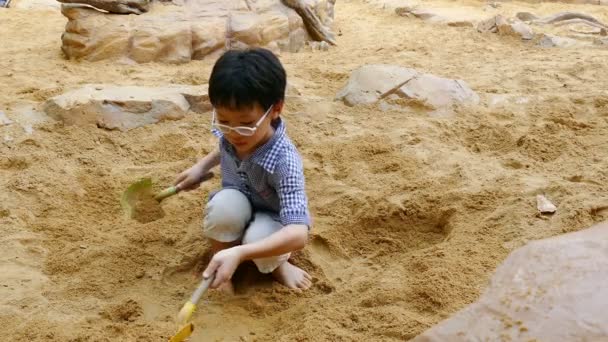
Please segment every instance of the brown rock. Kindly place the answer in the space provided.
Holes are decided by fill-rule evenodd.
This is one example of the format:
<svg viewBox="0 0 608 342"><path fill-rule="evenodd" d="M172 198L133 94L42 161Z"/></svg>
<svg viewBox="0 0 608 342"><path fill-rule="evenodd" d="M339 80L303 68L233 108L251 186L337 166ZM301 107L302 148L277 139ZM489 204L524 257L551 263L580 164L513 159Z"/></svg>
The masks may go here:
<svg viewBox="0 0 608 342"><path fill-rule="evenodd" d="M150 62L181 63L196 59L203 59L207 56L217 56L228 48L243 48L251 46L261 46L276 50L299 51L310 39L303 21L296 11L286 6L279 0L270 0L251 2L252 8L248 8L245 2L238 2L239 7L232 3L209 0L186 1L180 6L165 4L152 3L148 12L140 15L125 15L104 13L87 7L69 4L62 5L62 12L69 20L62 38L62 49L68 58L83 59L93 61L126 57L141 63ZM325 0L309 0L305 2L314 9L314 13L324 25L333 21L333 3Z"/></svg>
<svg viewBox="0 0 608 342"><path fill-rule="evenodd" d="M608 317L605 313L605 307L608 302L608 294L606 287L608 280L608 223L602 223L585 230L547 239L532 242L516 250L497 268L488 288L477 301L413 339L412 342L467 341L495 341L500 340L523 341L601 341L608 340Z"/></svg>
<svg viewBox="0 0 608 342"><path fill-rule="evenodd" d="M138 29L131 32L131 38L128 57L139 63L143 63L155 61L169 63L183 63L191 60L193 43L191 24L183 22L176 22L164 27L159 27L157 22L152 21L150 22L142 22Z"/></svg>
<svg viewBox="0 0 608 342"><path fill-rule="evenodd" d="M105 15L97 10L70 5L61 5L62 13L67 17L71 19L66 26L66 30L62 36L62 49L65 55L71 58L85 58L91 61L120 57L126 55L129 47L128 32L128 25L120 25L116 15Z"/></svg>
<svg viewBox="0 0 608 342"><path fill-rule="evenodd" d="M207 18L206 20L192 24L192 54L191 58L194 60L201 60L214 53L222 53L226 43L226 29L225 20L221 18Z"/></svg>

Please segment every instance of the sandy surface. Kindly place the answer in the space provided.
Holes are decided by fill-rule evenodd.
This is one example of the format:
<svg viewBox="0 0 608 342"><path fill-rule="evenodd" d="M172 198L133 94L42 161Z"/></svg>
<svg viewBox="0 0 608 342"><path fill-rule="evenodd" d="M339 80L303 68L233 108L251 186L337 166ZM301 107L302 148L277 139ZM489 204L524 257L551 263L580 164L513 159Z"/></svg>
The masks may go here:
<svg viewBox="0 0 608 342"><path fill-rule="evenodd" d="M312 242L294 260L315 276L315 286L304 294L293 293L256 274L248 264L236 274L237 297L209 293L196 316L194 341L402 341L414 336L477 298L498 263L512 250L527 241L573 231L608 218L608 77L608 49L543 49L506 37L479 34L470 28L439 26L397 16L370 3L355 0L337 2L338 47L326 52L285 53L281 57L292 80L304 96L290 99L285 112L289 132L304 155L311 208L316 220ZM167 122L123 133L90 127L65 127L27 109L48 98L87 83L153 85L206 83L213 60L180 65L67 62L60 52L60 38L66 19L55 11L0 10L0 108L16 123L0 128L0 319L7 341L162 341L174 332L173 318L198 282L193 275L204 266L208 246L201 236L202 209L207 193L218 186L218 178L198 190L163 201L164 218L145 224L126 218L119 205L120 196L130 183L142 176L152 176L158 189L169 184L175 175L211 149L214 139L209 132L209 115L191 115L182 121ZM381 111L376 105L350 108L332 99L354 69L365 63L393 63L441 76L464 79L485 100L478 107L459 110L452 118L433 118L417 108ZM510 15L521 8L547 15L564 9L565 5L504 3L501 10ZM559 207L555 216L538 217L535 207L535 194L544 193ZM608 7L579 6L575 7L608 22ZM503 94L525 97L526 101L490 105L491 97ZM482 8L483 2L461 3Z"/></svg>

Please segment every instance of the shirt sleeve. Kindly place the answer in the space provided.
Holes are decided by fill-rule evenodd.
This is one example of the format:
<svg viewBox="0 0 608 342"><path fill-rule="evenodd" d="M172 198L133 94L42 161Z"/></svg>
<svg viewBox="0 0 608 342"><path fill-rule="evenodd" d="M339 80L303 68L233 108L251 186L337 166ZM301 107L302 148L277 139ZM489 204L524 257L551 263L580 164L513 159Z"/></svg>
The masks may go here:
<svg viewBox="0 0 608 342"><path fill-rule="evenodd" d="M301 160L298 155L289 155L285 160L277 164L276 174L278 187L277 189L280 205L280 218L281 222L284 226L292 224L300 224L308 226L310 229L311 224L307 196L305 190L305 180L303 172L303 165Z"/></svg>
<svg viewBox="0 0 608 342"><path fill-rule="evenodd" d="M223 133L219 130L215 128L212 128L211 133L212 131L212 134L218 138L222 138L223 137Z"/></svg>

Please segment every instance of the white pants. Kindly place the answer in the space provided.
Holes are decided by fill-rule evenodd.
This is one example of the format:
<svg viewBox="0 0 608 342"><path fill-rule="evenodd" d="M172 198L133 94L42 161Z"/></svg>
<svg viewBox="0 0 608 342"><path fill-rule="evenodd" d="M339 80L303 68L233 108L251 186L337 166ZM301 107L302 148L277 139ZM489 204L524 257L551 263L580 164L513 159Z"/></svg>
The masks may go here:
<svg viewBox="0 0 608 342"><path fill-rule="evenodd" d="M226 243L241 240L243 244L250 244L261 240L273 234L282 228L281 223L274 220L269 214L262 212L253 212L251 205L245 195L239 191L234 189L225 189L220 191L208 202L204 219L203 232L206 237L217 241ZM289 259L290 253L278 256L262 258L253 260L258 269L261 273L270 273L283 263Z"/></svg>

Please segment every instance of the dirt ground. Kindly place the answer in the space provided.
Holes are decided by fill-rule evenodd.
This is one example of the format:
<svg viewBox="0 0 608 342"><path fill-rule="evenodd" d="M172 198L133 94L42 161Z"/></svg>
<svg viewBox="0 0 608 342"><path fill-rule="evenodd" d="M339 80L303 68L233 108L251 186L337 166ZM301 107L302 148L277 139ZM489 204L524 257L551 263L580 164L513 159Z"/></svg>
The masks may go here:
<svg viewBox="0 0 608 342"><path fill-rule="evenodd" d="M289 133L304 156L309 198L315 222L311 243L294 260L313 275L316 283L308 293L293 293L259 275L246 263L236 274L236 297L210 292L195 317L194 341L403 341L411 338L478 298L495 267L514 249L528 241L581 229L608 217L608 48L545 49L508 37L477 33L473 28L441 26L401 17L375 3L354 0L337 2L335 27L339 46L326 51L281 55L289 76L303 96L289 98L284 115ZM125 85L206 84L213 60L176 65L65 61L59 48L66 19L56 10L1 9L0 14L0 108L16 123L0 128L0 319L6 341L163 341L176 331L173 319L198 282L194 275L205 266L208 245L201 236L202 210L208 192L218 187L218 178L198 190L163 201L165 217L145 224L124 217L118 200L128 185L142 176L151 176L160 188L212 148L215 141L209 131L210 115L189 115L185 120L165 122L124 133L89 127L63 126L27 109L48 98L87 83L109 83ZM432 117L419 108L382 110L377 104L351 108L333 100L353 69L368 63L396 64L445 77L463 79L484 99L479 106L459 109L452 117ZM572 7L608 21L608 7L506 2L501 9L507 14L526 9L547 15ZM543 193L559 207L554 216L537 216L535 195ZM490 97L502 94L525 97L527 103L490 104ZM485 2L459 1L482 9Z"/></svg>

